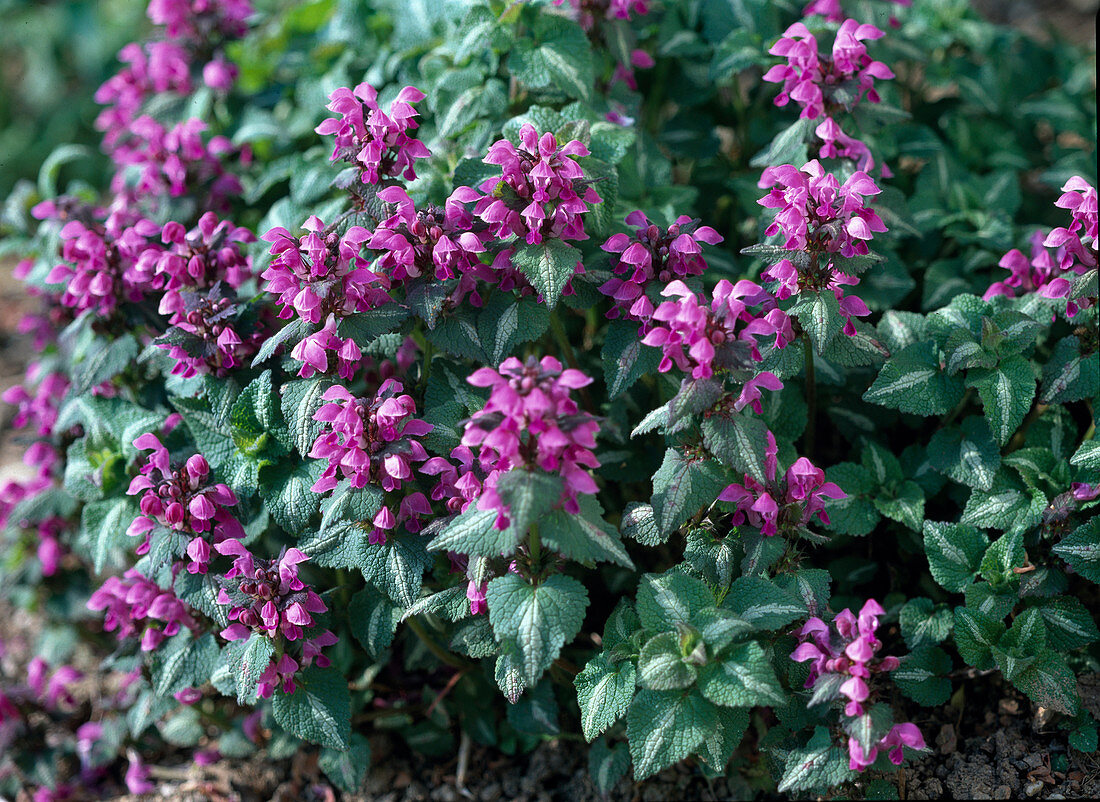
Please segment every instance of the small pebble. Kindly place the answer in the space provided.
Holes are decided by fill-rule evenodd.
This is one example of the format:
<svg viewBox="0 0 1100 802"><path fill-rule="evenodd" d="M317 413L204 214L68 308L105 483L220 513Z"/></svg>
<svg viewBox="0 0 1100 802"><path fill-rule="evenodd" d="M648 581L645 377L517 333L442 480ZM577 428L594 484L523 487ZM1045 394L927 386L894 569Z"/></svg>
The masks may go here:
<svg viewBox="0 0 1100 802"><path fill-rule="evenodd" d="M1025 787L1025 794L1029 797L1034 797L1043 789L1043 783L1039 781L1029 783Z"/></svg>

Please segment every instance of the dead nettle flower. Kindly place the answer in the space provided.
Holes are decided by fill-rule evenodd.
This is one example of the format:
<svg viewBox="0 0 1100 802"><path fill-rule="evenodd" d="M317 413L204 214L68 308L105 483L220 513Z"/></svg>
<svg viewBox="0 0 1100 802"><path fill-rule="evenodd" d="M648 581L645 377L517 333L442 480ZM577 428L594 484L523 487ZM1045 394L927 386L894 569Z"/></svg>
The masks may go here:
<svg viewBox="0 0 1100 802"><path fill-rule="evenodd" d="M876 600L870 598L861 608L858 617L846 608L835 616L832 630L822 619L815 617L809 619L800 631L801 643L789 657L796 662L811 662L811 669L804 687L814 689L817 703L831 700L839 696L847 699L843 712L848 719L862 716L865 710L864 705L872 695L871 683L874 675L893 671L901 664L896 656L875 657L883 645L875 634L884 610ZM893 726L886 736L866 754L857 738L851 737L848 742L851 770L862 771L873 763L879 750L889 750L890 761L897 765L903 761L903 745L920 750L926 748L923 738L915 725L906 723Z"/></svg>
<svg viewBox="0 0 1100 802"><path fill-rule="evenodd" d="M326 612L328 608L322 599L298 578L298 565L310 558L296 548L285 549L276 560L262 560L254 557L239 540L227 540L215 546L219 553L233 557L232 567L225 575L217 597L219 605L230 607L228 617L231 622L220 634L230 641L247 639L253 632L286 643L300 642L297 659L282 649L278 658L274 657L260 676L258 691L261 698L269 698L276 687L281 687L284 693L293 693L296 687L293 678L297 671L314 663L325 668L331 661L320 652L324 647L335 644L338 639L329 629L306 638L306 631L317 626L312 615Z"/></svg>
<svg viewBox="0 0 1100 802"><path fill-rule="evenodd" d="M69 379L62 373L54 371L47 372L42 362L34 361L29 364L26 370L24 383L10 387L0 397L4 402L16 406L17 411L11 422L12 429L31 428L38 437L46 437L50 435L57 420L61 402L70 387Z"/></svg>
<svg viewBox="0 0 1100 802"><path fill-rule="evenodd" d="M496 527L506 529L509 523L509 509L496 492L496 483L502 475L513 469L538 469L563 476L564 486L559 503L566 512L579 513L578 494L596 494L598 488L589 470L600 466L593 452L599 424L591 414L580 411L570 391L589 385L592 379L576 369L564 369L557 359L548 355L539 360L532 356L525 363L514 357L507 358L497 370L485 366L473 372L467 380L472 386L492 388L486 405L467 421L461 444L471 449L477 446L479 464L486 475L478 505L481 510L497 510Z"/></svg>
<svg viewBox="0 0 1100 802"><path fill-rule="evenodd" d="M166 35L171 39L181 39L193 41L203 41L215 36L241 38L247 31L247 19L254 13L250 0L150 0L147 10L148 17L154 24L164 26Z"/></svg>
<svg viewBox="0 0 1100 802"><path fill-rule="evenodd" d="M165 638L174 635L185 625L195 633L200 628L190 607L183 602L170 590L162 589L135 569L130 569L121 577L110 577L90 597L86 607L93 611L105 611L104 630L108 632L116 631L118 640L140 636L141 651L154 651Z"/></svg>
<svg viewBox="0 0 1100 802"><path fill-rule="evenodd" d="M835 483L825 481L824 471L816 467L805 457L798 458L786 471L782 481L778 481L777 445L773 434L769 431L767 435L765 474L766 484L762 484L746 474L741 483L731 483L719 495L717 499L737 504L731 523L736 526L746 523L759 529L764 536L795 535L804 530L814 515L827 526L830 522L825 509L828 499L840 499L848 497Z"/></svg>
<svg viewBox="0 0 1100 802"><path fill-rule="evenodd" d="M118 58L125 66L98 88L94 96L95 101L105 107L95 119L95 128L104 133L103 146L108 152L120 138L124 136L129 125L137 117L144 102L155 95L171 94L182 96L190 93L193 87L191 77L191 58L186 48L170 40L140 44L131 42L121 49Z"/></svg>
<svg viewBox="0 0 1100 802"><path fill-rule="evenodd" d="M27 670L27 684L31 690L47 709L55 709L62 705L71 707L77 702L72 695L71 686L83 678L83 673L71 666L61 665L51 673L49 664L41 656L36 656L29 662Z"/></svg>
<svg viewBox="0 0 1100 802"><path fill-rule="evenodd" d="M377 184L384 179L400 176L409 181L416 178L414 160L431 156L426 146L410 134L419 126L415 119L418 113L412 106L426 96L413 86L405 86L390 105L389 114L384 113L377 102L377 91L368 83L361 83L353 89L342 87L332 91L327 108L339 116L325 120L314 129L320 135L335 135L335 146L330 161L348 161L359 169L363 183Z"/></svg>
<svg viewBox="0 0 1100 802"><path fill-rule="evenodd" d="M141 513L129 526L127 534L133 536L143 535L144 539L136 553L141 554L148 552L150 533L158 524L193 536L187 548L189 573L206 573L211 556L209 537L215 545L227 539L236 539L245 536L240 523L228 512L228 508L237 505L238 499L226 484L210 484L211 471L207 460L200 454L192 455L183 466L172 465L168 451L154 433L146 433L135 439L133 445L137 450L153 450L126 491L128 495L141 495L139 506Z"/></svg>
<svg viewBox="0 0 1100 802"><path fill-rule="evenodd" d="M812 0L803 10L803 16L820 15L830 22L841 22L846 16L841 6L841 0ZM888 1L904 7L911 7L913 0L890 0ZM895 17L890 17L891 26L896 27L899 23Z"/></svg>
<svg viewBox="0 0 1100 802"><path fill-rule="evenodd" d="M811 160L800 169L787 165L766 168L757 186L772 189L757 202L762 206L779 210L765 233L768 237L781 232L786 238L783 248L797 253L770 266L760 275L764 280L777 282L776 297L782 300L806 290L820 292L828 289L833 291L846 322L844 332L850 336L856 332L852 318L870 315L869 307L856 296L845 296L844 287L858 284L859 279L836 268L831 253L847 258L870 254L868 243L876 232L888 230L875 211L866 204L866 198L882 192L868 174L856 171L842 184L816 160Z"/></svg>
<svg viewBox="0 0 1100 802"><path fill-rule="evenodd" d="M698 225L698 221L681 214L671 226L664 230L649 221L643 212L636 210L626 217L626 223L637 228L633 239L625 233L613 234L600 248L614 255L612 271L615 275L598 288L616 303L606 315L610 320L624 315L629 320L647 321L655 308L646 293L652 287L663 287L673 280L702 274L707 266L702 256L701 243L716 245L724 240L712 227Z"/></svg>
<svg viewBox="0 0 1100 802"><path fill-rule="evenodd" d="M256 320L250 325L242 322L242 310L235 297L222 296L218 284L206 296L184 291L181 296L182 308L174 313L170 321L179 331L170 331L156 342L157 346L167 350L176 363L171 370L172 374L187 378L202 374L224 377L234 366L247 365L270 334Z"/></svg>
<svg viewBox="0 0 1100 802"><path fill-rule="evenodd" d="M182 288L207 289L220 282L237 290L251 275L251 258L242 253L239 243L250 243L256 240L255 234L245 228L236 226L228 220L220 220L214 212L206 212L200 218L197 225L188 232L182 224L173 221L165 224L160 235L166 248L151 251L148 260L139 260L139 268L149 269L151 286L164 292L159 307L160 313L169 315L183 310Z"/></svg>
<svg viewBox="0 0 1100 802"><path fill-rule="evenodd" d="M763 80L784 84L774 104L783 107L792 99L801 106L800 118L811 119L824 118L814 131L823 142L821 156L828 158L852 158L861 170L871 170L875 166L870 151L864 143L845 134L834 118L841 110L849 111L865 97L870 103L879 103L880 99L874 87L875 79L891 79L895 75L884 63L871 59L863 42L885 36L884 32L873 25L859 23L853 19L846 19L841 25L834 39L831 58L819 55L817 41L802 22L793 23L768 53L787 58L787 64L775 65L763 76ZM884 165L883 174L889 175Z"/></svg>
<svg viewBox="0 0 1100 802"><path fill-rule="evenodd" d="M46 278L47 284L64 284L59 300L60 304L73 309L76 315L91 309L97 316L110 317L121 303L139 302L150 288L146 272L139 266L139 262L148 251L161 249L158 241L160 226L128 209L121 209L108 213L102 209L44 200L32 209L32 214L39 220L51 219L65 221L60 231L62 263L55 266Z"/></svg>
<svg viewBox="0 0 1100 802"><path fill-rule="evenodd" d="M520 144L518 148L505 138L490 146L484 162L502 167L502 175L485 181L479 187L482 193L473 213L489 226L489 234L494 238L504 240L516 237L531 245L551 239L570 240L586 240L582 215L589 211L588 204L600 203L601 199L574 158L590 155L588 150L579 140L573 140L560 147L552 133L539 134L528 122L520 130Z"/></svg>
<svg viewBox="0 0 1100 802"><path fill-rule="evenodd" d="M223 160L240 152L226 137L218 135L204 140L203 133L209 126L199 118L191 118L168 128L147 115L141 115L128 127L129 136L119 141L111 155L118 168L111 182L111 189L122 202L145 200L165 195L179 197L188 194L206 198L206 205L216 208L226 208L228 198L239 194L243 189L237 176L225 170Z"/></svg>
<svg viewBox="0 0 1100 802"><path fill-rule="evenodd" d="M430 205L418 210L403 187L391 186L380 191L377 198L395 206L395 213L380 223L367 242L367 248L382 252L375 264L375 269L389 277L394 284L401 284L407 279L427 275L443 280L451 279L483 266L478 255L487 251L484 242L474 231L474 218L464 205L475 201L481 196L470 187L458 187L446 201L443 208Z"/></svg>
<svg viewBox="0 0 1100 802"><path fill-rule="evenodd" d="M1062 188L1063 193L1054 205L1071 211L1071 222L1067 227L1055 227L1047 235L1037 230L1031 237L1031 259L1017 249L1012 249L1000 260L999 266L1010 271L1011 275L1002 281L994 282L983 296L987 300L997 295L1013 296L1033 292L1042 297L1051 299L1066 298L1066 317L1073 317L1080 309L1089 307L1095 300L1085 296L1073 299L1068 298L1075 278L1097 267L1098 205L1096 189L1080 176L1073 176Z"/></svg>
<svg viewBox="0 0 1100 802"><path fill-rule="evenodd" d="M427 453L415 438L429 433L434 427L415 417L416 407L412 397L404 393L401 382L392 379L385 381L372 399L357 398L340 385L327 389L323 397L326 402L314 415L314 419L327 424L316 440L309 454L311 458L327 459L330 463L313 487L314 492L322 493L333 489L339 481L338 473L349 479L353 487L361 488L374 483L389 491L399 490L404 482L412 478L412 463L427 460Z"/></svg>
<svg viewBox="0 0 1100 802"><path fill-rule="evenodd" d="M370 232L360 226L352 226L342 236L312 215L303 227L308 233L301 238L295 237L285 228L275 227L260 238L271 243L272 262L260 276L266 280L265 290L278 296L279 317L289 319L296 314L307 322L315 324L325 320L322 328L304 339L293 349L292 356L304 363L298 375L306 377L330 371L328 351L336 351L338 372L342 378L350 379L363 356L353 339L341 337L337 332L339 319L379 307L390 301L388 278L370 270L368 261L361 254L362 246L371 237Z"/></svg>
<svg viewBox="0 0 1100 802"><path fill-rule="evenodd" d="M664 301L654 310L645 328L642 344L663 349L663 355L658 367L659 372L668 372L674 365L697 380L710 378L716 369L745 369L762 360L756 340L757 336L775 336L775 347L783 348L794 338L792 325L786 313L779 309L773 296L752 281L740 280L735 285L724 279L716 283L709 306L704 297L693 292L680 280L671 281L660 295L677 299Z"/></svg>

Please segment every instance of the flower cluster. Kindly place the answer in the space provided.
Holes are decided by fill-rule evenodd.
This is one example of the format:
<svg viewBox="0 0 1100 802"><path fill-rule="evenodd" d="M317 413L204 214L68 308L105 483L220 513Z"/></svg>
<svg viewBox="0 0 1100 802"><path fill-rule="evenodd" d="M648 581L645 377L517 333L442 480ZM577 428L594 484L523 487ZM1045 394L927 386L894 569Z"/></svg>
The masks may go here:
<svg viewBox="0 0 1100 802"><path fill-rule="evenodd" d="M94 100L105 107L95 121L96 129L104 132L103 145L109 152L126 132L127 127L137 117L144 102L152 96L165 94L186 95L192 91L190 58L186 49L177 43L165 41L143 44L129 43L119 52L119 60L126 66L102 85L95 94Z"/></svg>
<svg viewBox="0 0 1100 802"><path fill-rule="evenodd" d="M588 204L600 203L601 199L584 175L584 171L574 158L590 155L588 150L579 140L573 140L560 147L552 133L540 135L529 122L521 127L519 149L508 140L499 140L490 147L484 162L502 167L502 176L488 179L479 186L483 194L474 208L474 214L488 224L490 237L502 240L517 237L530 244L537 244L549 239L572 240L586 239L581 215L588 211Z"/></svg>
<svg viewBox="0 0 1100 802"><path fill-rule="evenodd" d="M901 662L894 656L875 658L883 643L874 636L879 624L878 617L886 613L875 599L868 599L857 616L848 608L837 614L833 622L837 638L824 621L816 617L810 618L800 631L800 644L790 656L796 662L812 662L805 688L813 688L823 676L834 675L846 677L836 691L848 700L844 708L845 717L857 717L864 714L864 703L872 696L868 683L873 674L893 671ZM873 763L880 749L889 750L889 758L895 765L903 762L902 746L907 745L915 749L925 749L923 738L915 725L908 723L893 726L884 738L866 754L856 738L849 738L850 769L861 771Z"/></svg>
<svg viewBox="0 0 1100 802"><path fill-rule="evenodd" d="M762 360L754 337L775 335L775 346L782 348L794 338L792 325L787 315L777 307L773 296L751 281L741 280L734 284L723 278L714 288L710 304L705 306L705 298L693 292L680 280L671 281L660 294L675 299L662 302L653 312L648 321L648 330L642 340L645 345L662 348L663 355L658 367L659 372L668 372L674 365L697 379L710 378L716 368L745 367L753 361ZM760 307L755 314L750 307Z"/></svg>
<svg viewBox="0 0 1100 802"><path fill-rule="evenodd" d="M484 473L476 461L473 451L465 445L459 445L450 452L450 459L438 456L429 458L421 467L420 472L424 474L439 477L430 492L432 500L444 502L448 513L454 514L465 511L480 498L483 486Z"/></svg>
<svg viewBox="0 0 1100 802"><path fill-rule="evenodd" d="M798 251L798 264L786 257L762 272L763 280L777 282L776 297L783 300L804 290L816 291L833 290L846 321L844 332L849 335L856 333L852 318L866 316L871 312L859 297L845 295L843 287L857 284L859 279L838 269L829 254L836 254L845 259L870 253L868 243L876 232L885 232L887 228L877 213L866 204L866 198L880 193L880 189L865 172L856 171L842 184L816 160L812 160L800 169L787 165L765 168L758 185L771 190L757 202L762 206L779 210L765 233L770 237L781 232L786 239L783 247L790 251Z"/></svg>
<svg viewBox="0 0 1100 802"><path fill-rule="evenodd" d="M45 372L41 362L33 362L27 367L25 384L15 385L5 390L0 398L5 402L17 406L17 411L11 423L12 428L32 428L38 436L45 437L50 435L57 420L60 404L69 388L69 379L61 372Z"/></svg>
<svg viewBox="0 0 1100 802"><path fill-rule="evenodd" d="M218 135L204 142L203 133L208 125L198 118L192 118L168 128L146 114L135 119L128 128L129 137L119 141L112 155L118 169L111 183L111 189L121 200L134 202L166 194L175 197L191 194L206 198L205 203L208 207L225 207L228 197L241 193L242 187L237 176L225 170L223 158L236 153L236 149L226 137Z"/></svg>
<svg viewBox="0 0 1100 802"><path fill-rule="evenodd" d="M250 332L240 324L240 308L234 298L222 295L220 285L216 284L206 296L191 292L179 293L180 308L172 314L172 322L179 332L169 334L167 340L158 342L157 346L165 349L176 362L170 373L186 378L206 374L223 377L234 367L247 365L269 335L263 326L253 325Z"/></svg>
<svg viewBox="0 0 1100 802"><path fill-rule="evenodd" d="M765 473L766 484L762 484L746 474L742 482L729 484L718 496L719 500L737 504L731 523L736 526L745 523L757 528L767 537L795 532L804 528L815 515L825 526L830 523L825 507L827 499L840 499L848 497L835 483L825 481L824 471L816 467L806 457L799 457L786 471L782 481L778 481L777 445L772 432L767 433Z"/></svg>
<svg viewBox="0 0 1100 802"><path fill-rule="evenodd" d="M1010 271L1010 277L991 285L984 295L986 299L999 295L1013 296L1018 292L1024 293L1033 292L1044 298L1066 298L1070 295L1073 278L1097 267L1098 206L1096 189L1081 177L1075 175L1062 188L1063 193L1054 205L1070 211L1072 218L1069 226L1053 228L1045 237L1039 230L1032 235L1030 260L1018 249L1011 249L999 262L999 266ZM1067 299L1067 316L1072 317L1082 308L1086 308L1094 301L1087 297ZM1052 255L1048 248L1055 249Z"/></svg>
<svg viewBox="0 0 1100 802"><path fill-rule="evenodd" d="M172 591L163 589L149 580L135 569L130 569L121 577L110 577L91 596L87 604L88 610L105 611L104 630L108 632L117 631L118 640L140 636L141 651L154 651L165 638L174 635L184 626L196 632L199 627L190 607L176 597Z"/></svg>
<svg viewBox="0 0 1100 802"><path fill-rule="evenodd" d="M353 487L361 488L369 484L379 485L388 492L397 491L413 476L412 463L427 460L427 453L416 438L429 433L434 427L415 417L416 407L412 397L404 393L400 382L390 379L384 382L373 399L359 399L340 385L329 388L322 397L326 403L314 414L313 418L326 424L309 453L310 457L328 460L328 466L311 489L315 492L323 493L333 489L341 476L348 478Z"/></svg>
<svg viewBox="0 0 1100 802"><path fill-rule="evenodd" d="M562 475L564 486L559 502L566 511L574 514L579 511L577 495L597 493L595 481L587 469L600 467L593 451L599 424L590 414L580 411L569 392L589 385L593 380L576 369L564 369L558 360L548 355L538 360L532 356L525 363L514 357L507 358L497 370L487 367L479 368L466 379L474 386L491 388L488 402L466 424L461 444L469 448L478 448L478 464L486 474L478 507L497 510L496 527L506 529L509 522L509 510L496 491L496 485L501 475L512 469L540 469Z"/></svg>
<svg viewBox="0 0 1100 802"><path fill-rule="evenodd" d="M275 227L260 238L271 243L272 262L260 276L267 281L264 290L278 296L279 316L287 320L296 314L310 323L325 321L323 328L298 343L291 355L304 363L299 375L306 377L329 371L328 351L335 351L341 376L349 379L362 356L360 350L351 338L343 338L337 334L338 319L378 307L390 301L387 278L368 269L368 262L361 254L362 246L371 236L362 226L352 226L342 236L326 226L317 216L311 216L303 227L308 233L301 238L295 237L285 228Z"/></svg>
<svg viewBox="0 0 1100 802"><path fill-rule="evenodd" d="M473 230L474 220L464 204L478 200L480 194L468 187L458 187L446 201L443 208L430 205L418 210L402 187L392 186L378 192L378 199L395 205L395 213L380 223L367 242L367 247L381 253L374 266L377 271L386 275L394 285L427 274L441 281L472 273L476 274L484 268L478 256L487 250L481 238Z"/></svg>
<svg viewBox="0 0 1100 802"><path fill-rule="evenodd" d="M209 483L211 471L207 460L200 454L192 455L183 466L172 465L168 451L154 433L146 433L135 439L133 444L136 449L152 451L128 487L127 495L140 495L139 506L141 513L129 526L127 533L132 536L144 535L144 540L137 550L140 555L149 549L149 534L158 524L193 536L187 548L187 554L191 561L187 567L188 573L206 573L211 556L210 545L206 540L207 532L215 544L242 537L244 533L240 524L226 509L238 505L237 497L227 485Z"/></svg>
<svg viewBox="0 0 1100 802"><path fill-rule="evenodd" d="M50 284L65 284L58 302L79 314L89 310L102 317L109 317L121 303L141 301L147 285L147 272L138 262L152 258L145 253L160 250L161 226L128 210L120 209L107 214L103 221L99 223L100 210L82 209L79 219L60 204L45 200L31 211L38 219L62 219L70 217L60 230L62 263L55 266L45 280Z"/></svg>
<svg viewBox="0 0 1100 802"><path fill-rule="evenodd" d="M415 159L430 157L430 152L424 144L409 134L419 126L415 119L418 113L412 106L426 96L412 85L404 87L390 106L388 115L377 104L377 91L367 83L361 83L353 90L342 86L331 93L327 108L339 116L325 120L314 129L319 135L335 135L335 145L330 161L347 161L358 167L364 183L376 184L385 178L402 176L408 181L416 178L414 167Z"/></svg>
<svg viewBox="0 0 1100 802"><path fill-rule="evenodd" d="M189 231L179 222L169 222L162 228L161 237L166 249L156 252L154 274L150 281L152 288L164 291L158 310L163 314L173 314L183 311L184 303L180 293L181 288L207 289L221 282L237 290L251 275L251 258L242 253L240 243L254 242L256 238L250 230L236 226L228 220L220 220L214 212L206 212L200 217L197 225Z"/></svg>
<svg viewBox="0 0 1100 802"><path fill-rule="evenodd" d="M651 286L663 286L675 279L702 274L707 266L701 255L702 251L701 243L714 245L724 241L722 237L710 226L702 226L686 216L681 216L664 231L650 221L639 209L627 216L626 223L636 227L634 239L623 233L614 234L601 246L602 250L619 256L613 258L612 277L599 288L601 292L613 299L615 304L606 317L613 319L622 315L629 319L646 321L655 309L646 294Z"/></svg>
<svg viewBox="0 0 1100 802"><path fill-rule="evenodd" d="M164 26L167 36L173 39L209 40L216 34L226 37L238 38L244 35L247 29L246 21L253 11L251 4L248 0L151 0L146 11L153 24Z"/></svg>
<svg viewBox="0 0 1100 802"><path fill-rule="evenodd" d="M828 158L849 158L855 160L859 169L868 171L875 164L866 144L844 133L834 117L842 109L849 110L865 97L871 104L881 101L874 87L875 79L891 79L895 74L883 63L872 59L867 53L865 41L883 37L883 31L870 24L861 24L853 19L846 19L841 25L834 40L831 58L820 56L816 39L802 22L792 24L769 51L772 55L786 57L787 63L773 66L763 77L765 81L781 83L783 87L774 102L781 108L793 99L801 107L800 118L813 120L824 117L814 132L822 141L821 155Z"/></svg>
<svg viewBox="0 0 1100 802"><path fill-rule="evenodd" d="M36 656L29 662L27 670L27 684L36 697L40 699L46 708L53 709L63 704L69 706L77 704L69 687L83 678L83 673L69 665L61 665L50 674L49 665L42 657Z"/></svg>
<svg viewBox="0 0 1100 802"><path fill-rule="evenodd" d="M299 658L295 658L285 651L273 658L260 677L257 690L262 698L270 697L275 687L281 687L285 693L293 693L295 689L293 677L297 671L314 663L321 667L329 666L329 659L320 653L322 649L337 642L337 637L328 629L307 638L304 631L315 626L313 615L326 612L328 608L320 597L298 577L298 565L310 558L296 548L286 549L276 560L261 560L254 557L239 540L227 540L215 546L219 553L234 557L232 567L224 576L225 585L218 592L217 603L230 608L228 618L232 623L220 633L229 641L246 639L254 632L269 638L301 643Z"/></svg>

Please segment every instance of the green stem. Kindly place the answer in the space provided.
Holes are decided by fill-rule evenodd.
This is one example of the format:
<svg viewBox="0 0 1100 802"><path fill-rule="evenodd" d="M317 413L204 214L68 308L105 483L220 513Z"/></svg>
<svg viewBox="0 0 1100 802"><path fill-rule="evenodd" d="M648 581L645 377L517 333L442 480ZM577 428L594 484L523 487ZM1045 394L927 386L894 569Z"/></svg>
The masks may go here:
<svg viewBox="0 0 1100 802"><path fill-rule="evenodd" d="M807 425L804 437L804 451L807 458L812 460L815 446L816 412L816 384L813 348L812 344L807 337L804 343L805 367L805 393L808 410L807 419Z"/></svg>
<svg viewBox="0 0 1100 802"><path fill-rule="evenodd" d="M422 397L426 387L430 374L430 365L434 352L434 348L431 342L423 338L425 340L421 346L423 354L421 374L417 385L419 393Z"/></svg>
<svg viewBox="0 0 1100 802"><path fill-rule="evenodd" d="M528 548L531 563L533 567L537 567L541 553L541 542L538 524L536 523L531 525L528 538Z"/></svg>
<svg viewBox="0 0 1100 802"><path fill-rule="evenodd" d="M562 323L559 317L557 308L550 313L550 326L552 334L561 351L566 364L571 368L579 370L580 366L575 352ZM579 391L583 407L593 413L595 408L586 387L581 387Z"/></svg>
<svg viewBox="0 0 1100 802"><path fill-rule="evenodd" d="M415 618L409 618L406 622L410 629L421 641L430 652L445 664L457 669L463 670L469 667L466 662L448 651L443 647L427 632L422 623Z"/></svg>

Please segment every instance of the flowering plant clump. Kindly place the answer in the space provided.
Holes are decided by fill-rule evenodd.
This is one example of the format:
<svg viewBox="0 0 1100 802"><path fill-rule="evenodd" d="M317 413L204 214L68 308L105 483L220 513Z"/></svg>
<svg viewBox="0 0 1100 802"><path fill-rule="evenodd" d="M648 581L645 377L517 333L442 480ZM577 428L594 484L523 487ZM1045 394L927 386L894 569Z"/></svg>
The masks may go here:
<svg viewBox="0 0 1100 802"><path fill-rule="evenodd" d="M33 345L34 361L2 393L23 459L0 482L0 614L22 607L43 623L28 647L0 651L0 797L45 800L169 792L157 763L182 753L198 777L226 777L214 764L250 757L290 776L290 795L360 795L380 737L447 759L475 748L518 754L558 736L590 743L588 780L602 796L651 795L637 784L670 767L719 796L738 797L747 782L768 795L888 798L903 762L937 759L925 745L951 698L1016 695L1046 709L1067 779L1100 731L1075 678L1095 664L1100 490L1095 95L1081 50L988 25L958 3L714 2L396 3L386 0L256 9L243 0L152 0L146 14L154 29L97 75L102 164L86 148L62 146L2 205L0 233L34 302L12 341Z"/></svg>

